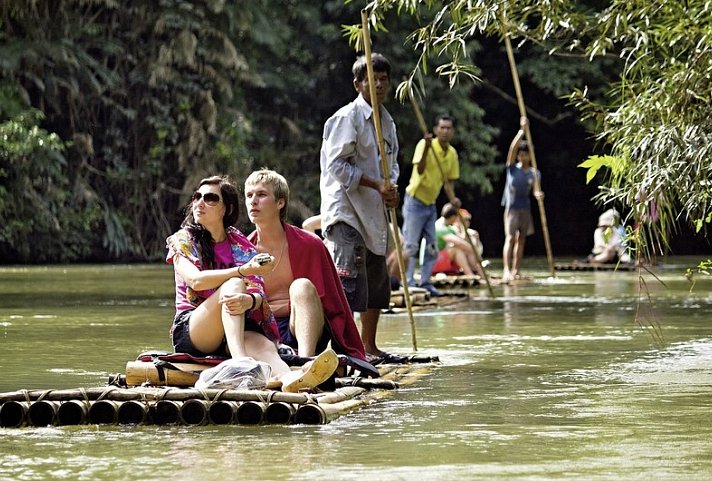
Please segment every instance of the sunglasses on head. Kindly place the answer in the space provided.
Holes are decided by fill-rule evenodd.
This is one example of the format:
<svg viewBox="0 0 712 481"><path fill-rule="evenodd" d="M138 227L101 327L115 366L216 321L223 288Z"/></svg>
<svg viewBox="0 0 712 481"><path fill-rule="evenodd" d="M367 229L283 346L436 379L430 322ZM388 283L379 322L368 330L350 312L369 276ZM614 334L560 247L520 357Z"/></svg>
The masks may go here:
<svg viewBox="0 0 712 481"><path fill-rule="evenodd" d="M202 198L206 204L211 206L215 206L219 203L221 199L219 195L215 193L209 192L203 194L197 190L192 196L192 203L198 203Z"/></svg>

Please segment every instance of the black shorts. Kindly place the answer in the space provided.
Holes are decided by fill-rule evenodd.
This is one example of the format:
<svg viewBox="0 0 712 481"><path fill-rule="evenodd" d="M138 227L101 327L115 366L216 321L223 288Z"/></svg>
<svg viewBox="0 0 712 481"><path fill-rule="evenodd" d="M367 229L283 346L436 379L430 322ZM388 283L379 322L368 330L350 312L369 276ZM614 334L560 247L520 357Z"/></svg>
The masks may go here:
<svg viewBox="0 0 712 481"><path fill-rule="evenodd" d="M230 357L227 347L227 343L224 338L219 348L213 352L209 353L205 353L195 348L190 338L189 329L189 324L190 318L194 310L190 309L179 313L174 320L170 333L174 351L178 353L183 353L198 357L213 356ZM257 332L264 334L264 330L248 317L245 322L245 330Z"/></svg>

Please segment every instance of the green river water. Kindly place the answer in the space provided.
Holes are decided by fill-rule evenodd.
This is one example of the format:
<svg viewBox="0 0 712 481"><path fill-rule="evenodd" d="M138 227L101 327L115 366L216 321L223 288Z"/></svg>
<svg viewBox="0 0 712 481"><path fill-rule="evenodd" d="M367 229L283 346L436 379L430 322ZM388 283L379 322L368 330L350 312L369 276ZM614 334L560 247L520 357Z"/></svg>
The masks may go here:
<svg viewBox="0 0 712 481"><path fill-rule="evenodd" d="M534 282L510 287L495 286L492 300L484 288L472 290L470 300L434 310L415 312L419 354L436 355L443 361L418 381L325 425L201 426L96 426L0 428L0 480L294 480L594 480L711 480L712 471L712 279L701 278L692 291L683 274L695 259L669 258L655 271L666 286L648 275L644 276L651 300L638 305L638 278L635 272L560 272L551 280L541 259L525 259L525 271ZM167 332L173 315L173 281L170 266L156 265L0 267L0 392L24 389L92 387L105 385L110 374L123 372L125 363L146 349L170 349ZM401 314L382 316L378 340L383 349L404 354L412 352L408 316ZM663 342L635 322L638 307L646 322L655 322Z"/></svg>

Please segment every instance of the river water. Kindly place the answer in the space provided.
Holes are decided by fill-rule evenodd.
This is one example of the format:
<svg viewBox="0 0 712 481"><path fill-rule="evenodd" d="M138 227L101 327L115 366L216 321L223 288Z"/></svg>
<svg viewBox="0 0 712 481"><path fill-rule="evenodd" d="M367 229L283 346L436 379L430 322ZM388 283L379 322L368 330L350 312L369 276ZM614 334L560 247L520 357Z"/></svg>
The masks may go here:
<svg viewBox="0 0 712 481"><path fill-rule="evenodd" d="M525 260L531 282L494 289L493 299L484 288L471 291L470 299L435 310L414 312L419 354L438 355L442 362L414 383L380 398L377 402L323 425L205 426L97 426L0 428L0 480L64 479L101 481L134 480L452 480L712 480L712 280L703 276L692 289L683 274L695 259L669 258L655 272L659 279L644 274L645 294L639 292L640 280L636 272L560 272L550 279L541 260ZM101 386L142 350L170 348L167 333L173 313L172 271L164 265L0 267L0 391ZM382 316L379 334L381 348L403 354L412 353L409 318L404 314Z"/></svg>

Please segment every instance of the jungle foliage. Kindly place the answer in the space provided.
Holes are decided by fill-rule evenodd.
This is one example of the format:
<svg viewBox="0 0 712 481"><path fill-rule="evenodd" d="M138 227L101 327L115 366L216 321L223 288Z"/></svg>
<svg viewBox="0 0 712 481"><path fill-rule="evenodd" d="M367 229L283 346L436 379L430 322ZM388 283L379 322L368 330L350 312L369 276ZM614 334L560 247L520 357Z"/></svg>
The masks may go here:
<svg viewBox="0 0 712 481"><path fill-rule="evenodd" d="M0 8L0 262L55 262L159 259L163 254L165 237L177 228L183 206L200 177L225 172L239 180L263 165L279 170L292 182L292 218L296 222L318 210L318 155L324 119L354 97L350 69L356 54L346 35L367 2L287 0L161 0L156 2L103 0L6 0ZM517 130L518 116L500 36L504 28L514 38L535 140L557 146L544 155L544 185L557 185L546 197L561 205L562 217L594 214L569 201L572 197L587 198L597 193L596 185L584 186L585 174L575 167L594 150L577 118L582 115L599 140L598 149L622 163L625 175L602 177L601 201L638 205L631 193L646 192L659 203L664 228L677 212L702 225L709 220L709 166L693 159L709 149L709 70L709 6L698 0L660 8L657 2L573 2L560 0L513 2L503 23L501 1L392 1L368 3L379 26L372 34L374 49L387 55L394 65L394 80L409 79L419 90L426 119L444 111L456 115L462 177L457 190L467 205L481 207L483 223L500 216L497 191L504 148ZM408 104L392 100L387 106L396 119L402 146L400 187L405 188L413 148L421 133ZM563 239L571 239L570 230L581 230L565 221L558 227Z"/></svg>

